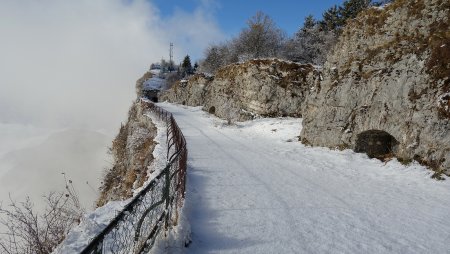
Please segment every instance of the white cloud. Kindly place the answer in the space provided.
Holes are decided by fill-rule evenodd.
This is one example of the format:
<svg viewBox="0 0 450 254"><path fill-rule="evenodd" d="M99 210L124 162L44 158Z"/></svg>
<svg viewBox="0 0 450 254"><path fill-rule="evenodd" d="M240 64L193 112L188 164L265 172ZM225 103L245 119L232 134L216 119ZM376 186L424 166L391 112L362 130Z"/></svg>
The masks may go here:
<svg viewBox="0 0 450 254"><path fill-rule="evenodd" d="M215 24L214 19L201 5L194 13L178 12L164 20L160 17L158 9L150 2L143 0L0 0L0 145L0 197L0 202L10 190L20 199L22 194L39 196L56 187L55 182L61 181L61 170L69 174L74 182L83 184L87 181L94 186L98 186L103 165L107 166L106 146L102 135L91 131L104 130L111 137L116 134L121 122L126 120L126 113L135 97L135 82L148 68L150 64L168 56L169 42L175 42L177 62L183 57L185 52L201 52L210 41L222 38L221 33ZM93 199L92 195L82 198ZM64 132L55 132L63 128Z"/></svg>
<svg viewBox="0 0 450 254"><path fill-rule="evenodd" d="M0 122L25 122L29 123L96 128L106 128L117 127L124 118L131 101L134 97L134 82L148 67L151 62L159 61L163 56L168 56L168 43L174 41L178 61L183 57L185 52L198 55L211 41L223 38L212 17L207 11L207 7L200 7L192 13L179 11L165 21L160 18L158 9L149 2L142 0L129 1L119 0L68 0L64 1L52 0L0 0L0 56Z"/></svg>

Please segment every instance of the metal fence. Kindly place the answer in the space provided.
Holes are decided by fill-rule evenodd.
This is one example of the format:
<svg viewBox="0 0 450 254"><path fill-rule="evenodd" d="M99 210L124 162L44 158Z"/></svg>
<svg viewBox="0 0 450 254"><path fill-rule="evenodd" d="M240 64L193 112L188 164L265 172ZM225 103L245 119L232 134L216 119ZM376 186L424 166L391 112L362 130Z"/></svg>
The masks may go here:
<svg viewBox="0 0 450 254"><path fill-rule="evenodd" d="M132 200L111 222L100 234L96 236L82 252L82 254L113 253L141 253L148 252L154 244L155 240L158 235L177 223L179 207L181 207L184 199L185 189L186 170L187 152L185 139L172 114L150 102L145 100L141 100L141 106L159 117L159 119L165 122L167 127L167 165L156 178L155 178L137 195Z"/></svg>

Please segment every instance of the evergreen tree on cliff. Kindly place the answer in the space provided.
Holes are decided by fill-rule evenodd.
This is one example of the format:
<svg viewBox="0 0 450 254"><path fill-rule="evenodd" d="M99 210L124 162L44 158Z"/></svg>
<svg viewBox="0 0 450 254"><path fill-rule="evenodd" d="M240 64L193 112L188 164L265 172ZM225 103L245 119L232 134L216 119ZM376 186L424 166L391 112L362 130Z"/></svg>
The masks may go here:
<svg viewBox="0 0 450 254"><path fill-rule="evenodd" d="M348 19L352 19L356 17L362 10L366 9L370 6L371 2L371 0L348 0L343 3L343 6L339 8L339 12L342 20L345 21Z"/></svg>
<svg viewBox="0 0 450 254"><path fill-rule="evenodd" d="M193 71L190 58L189 55L186 55L181 65L182 73L183 71L183 76L189 75L193 73Z"/></svg>
<svg viewBox="0 0 450 254"><path fill-rule="evenodd" d="M336 5L330 8L322 14L323 19L319 22L321 29L329 31L335 31L342 27L343 23L342 19L340 16L339 8Z"/></svg>
<svg viewBox="0 0 450 254"><path fill-rule="evenodd" d="M345 25L347 20L355 18L360 12L368 8L371 4L371 0L346 0L342 6L334 6L325 11L322 16L324 18L319 22L321 29L329 31L333 31L339 34L341 30ZM380 5L384 3L390 2L390 0L382 0L382 1L374 3L374 5Z"/></svg>
<svg viewBox="0 0 450 254"><path fill-rule="evenodd" d="M288 41L285 45L284 57L290 60L303 63L310 63L320 65L325 62L327 53L335 43L336 39L335 33L321 28L320 24L314 19L312 15L305 18L304 24L295 35L292 39Z"/></svg>

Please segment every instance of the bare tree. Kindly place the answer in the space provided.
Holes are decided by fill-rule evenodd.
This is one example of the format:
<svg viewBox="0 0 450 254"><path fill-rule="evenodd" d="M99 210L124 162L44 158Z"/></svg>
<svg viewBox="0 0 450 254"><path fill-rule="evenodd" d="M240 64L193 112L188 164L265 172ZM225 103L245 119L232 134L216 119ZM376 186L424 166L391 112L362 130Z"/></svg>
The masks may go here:
<svg viewBox="0 0 450 254"><path fill-rule="evenodd" d="M84 210L81 206L78 197L70 179L66 186L66 192L52 192L45 196L46 208L42 214L37 213L31 200L27 197L25 201L21 202L16 202L10 196L10 203L6 208L0 205L0 224L5 228L5 232L2 232L0 236L0 249L2 253L13 254L44 254L51 253L57 245L63 241L69 230L79 223Z"/></svg>
<svg viewBox="0 0 450 254"><path fill-rule="evenodd" d="M234 41L233 45L241 61L247 60L250 58L254 58L275 57L279 54L285 35L282 30L278 28L273 20L267 15L260 11L258 11L255 15L247 21L248 27L242 30L239 36Z"/></svg>
<svg viewBox="0 0 450 254"><path fill-rule="evenodd" d="M237 62L237 58L234 55L232 51L232 43L229 42L217 45L212 45L206 49L205 54L205 58L200 64L200 71L213 74L217 69L233 62Z"/></svg>
<svg viewBox="0 0 450 254"><path fill-rule="evenodd" d="M295 36L284 45L284 50L283 54L286 59L298 62L309 63L320 65L324 63L328 52L335 44L337 40L337 36L335 31L323 29L321 25L311 16L306 17L303 27L297 32Z"/></svg>

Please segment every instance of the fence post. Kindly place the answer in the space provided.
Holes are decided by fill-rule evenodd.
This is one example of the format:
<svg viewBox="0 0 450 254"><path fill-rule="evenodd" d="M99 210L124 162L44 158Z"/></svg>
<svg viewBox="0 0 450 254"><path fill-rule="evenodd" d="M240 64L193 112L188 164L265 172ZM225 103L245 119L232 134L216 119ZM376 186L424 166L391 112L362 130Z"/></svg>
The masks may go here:
<svg viewBox="0 0 450 254"><path fill-rule="evenodd" d="M147 215L152 217L152 221L156 219L156 224L146 225L152 226L150 234L143 235L144 242L139 242L138 249L139 253L150 248L153 244L162 227L162 223L164 223L166 233L170 225L175 226L178 219L178 206L181 207L184 196L187 152L186 143L183 135L171 113L146 101L149 110L158 116L163 121L165 121L167 130L166 136L168 153L166 167L145 187L119 213L83 250L81 254L100 254L120 248L132 251L130 248L136 249L137 240L141 235L140 229ZM114 232L118 233L120 228L126 227L126 221L130 211L139 211L134 216L140 226L134 229L133 245L128 240L121 242L115 242ZM162 187L162 197L159 196L155 201L152 197L152 203L145 202L144 211L137 209L142 203L142 198L153 190L153 186L157 186ZM150 214L153 209L157 207L161 209L164 204L164 211L158 214ZM132 239L132 234L120 236L121 237ZM170 156L170 149L174 150ZM107 236L110 238L105 242ZM109 247L110 243L114 247ZM172 189L175 192L171 193Z"/></svg>
<svg viewBox="0 0 450 254"><path fill-rule="evenodd" d="M165 174L165 188L164 192L165 204L165 209L166 213L165 217L165 230L167 230L169 225L169 220L170 216L169 214L170 196L170 174L171 170L170 170L172 166L169 166Z"/></svg>

